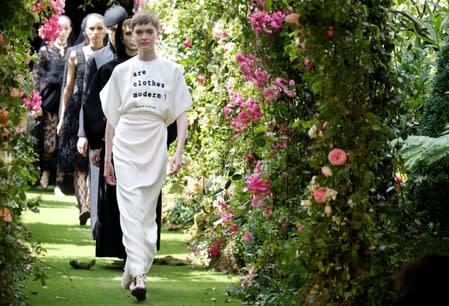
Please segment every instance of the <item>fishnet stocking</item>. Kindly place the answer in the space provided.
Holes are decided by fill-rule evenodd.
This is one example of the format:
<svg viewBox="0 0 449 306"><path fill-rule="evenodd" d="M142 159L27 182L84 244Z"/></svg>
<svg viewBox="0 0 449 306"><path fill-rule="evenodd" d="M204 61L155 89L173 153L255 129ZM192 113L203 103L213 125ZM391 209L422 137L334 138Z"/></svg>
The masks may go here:
<svg viewBox="0 0 449 306"><path fill-rule="evenodd" d="M78 208L80 209L80 213L86 210L89 210L89 202L88 197L89 199L88 186L88 177L87 172L82 171L78 170L75 170L73 174L74 182L74 189L78 204Z"/></svg>

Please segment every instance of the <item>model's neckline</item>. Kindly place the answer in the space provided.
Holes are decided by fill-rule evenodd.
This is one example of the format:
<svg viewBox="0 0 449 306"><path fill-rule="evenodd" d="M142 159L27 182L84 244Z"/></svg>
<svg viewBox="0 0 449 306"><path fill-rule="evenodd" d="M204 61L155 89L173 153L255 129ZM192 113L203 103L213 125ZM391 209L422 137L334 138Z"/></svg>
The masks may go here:
<svg viewBox="0 0 449 306"><path fill-rule="evenodd" d="M155 58L147 60L139 58L138 54L136 57L138 61L147 63L151 63L156 61L160 59L157 55Z"/></svg>

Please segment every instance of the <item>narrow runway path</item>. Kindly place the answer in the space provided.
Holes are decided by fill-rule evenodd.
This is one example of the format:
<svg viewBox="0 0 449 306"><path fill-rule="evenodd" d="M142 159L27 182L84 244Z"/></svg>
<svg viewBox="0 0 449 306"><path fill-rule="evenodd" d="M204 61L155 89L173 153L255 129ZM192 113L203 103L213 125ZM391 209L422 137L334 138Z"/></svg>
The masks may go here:
<svg viewBox="0 0 449 306"><path fill-rule="evenodd" d="M161 249L156 258L156 264L152 267L147 280L148 284L147 299L142 302L137 302L128 291L120 287L121 269L122 261L114 258L96 258L96 264L89 270L80 270L72 268L68 262L75 259L81 262L88 262L94 259L95 249L95 242L91 239L90 225L80 226L78 222L77 210L74 196L54 197L51 189L43 192L34 190L28 193L29 198L41 196L42 200L39 213L26 212L25 221L32 233L33 240L40 241L42 245L47 251L40 259L43 267L47 270L48 278L44 287L39 281L28 280L25 282L28 302L31 306L76 305L140 305L175 306L220 305L241 305L240 301L226 295L226 289L231 285L237 285L238 277L226 275L187 265L174 265L178 263L183 263L187 256L186 242L188 238L183 232L169 232L162 230ZM174 264L167 265L157 263L168 256L174 257Z"/></svg>

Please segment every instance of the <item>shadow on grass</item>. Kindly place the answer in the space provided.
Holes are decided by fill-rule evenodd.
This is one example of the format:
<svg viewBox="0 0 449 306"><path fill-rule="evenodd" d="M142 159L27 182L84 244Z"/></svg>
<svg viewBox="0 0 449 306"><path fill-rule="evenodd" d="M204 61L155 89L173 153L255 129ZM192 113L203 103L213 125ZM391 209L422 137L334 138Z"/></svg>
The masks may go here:
<svg viewBox="0 0 449 306"><path fill-rule="evenodd" d="M60 201L62 200L45 200L45 202L41 202L39 206L39 208L65 208L72 207L76 208L76 207L75 203L65 202Z"/></svg>
<svg viewBox="0 0 449 306"><path fill-rule="evenodd" d="M28 227L32 234L32 239L45 244L69 244L81 246L90 246L95 244L91 236L89 227L76 225L47 224L41 223L28 223ZM162 255L167 254L186 254L188 251L187 244L176 239L168 239L162 235L161 244L161 249L158 253Z"/></svg>
<svg viewBox="0 0 449 306"><path fill-rule="evenodd" d="M105 259L97 259L96 265L90 270L77 270L70 267L68 259L54 258L42 259L43 266L47 265L49 278L46 283L47 287L42 287L38 282L30 280L26 282L30 305L54 305L62 302L66 305L134 305L139 304L165 306L184 305L188 306L207 305L241 305L239 301L228 297L225 293L229 285L236 285L236 278L229 278L218 273L213 273L203 269L198 269L187 266L182 267L153 265L147 277L148 299L141 303L137 303L127 290L120 288L121 269L117 267L117 261Z"/></svg>

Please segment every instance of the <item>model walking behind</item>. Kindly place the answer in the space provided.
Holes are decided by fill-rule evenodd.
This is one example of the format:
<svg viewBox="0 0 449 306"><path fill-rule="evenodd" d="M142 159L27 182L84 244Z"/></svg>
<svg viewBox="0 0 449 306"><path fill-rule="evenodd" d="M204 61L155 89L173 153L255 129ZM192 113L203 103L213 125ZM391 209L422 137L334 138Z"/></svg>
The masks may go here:
<svg viewBox="0 0 449 306"><path fill-rule="evenodd" d="M62 74L64 69L65 57L68 47L68 39L72 29L71 20L66 15L60 15L58 22L60 29L58 37L51 45L45 45L40 48L39 53L39 59L34 66L34 70L36 73L34 83L34 88L40 92L43 102L43 114L41 123L34 128L40 132L38 133L42 138L38 138L41 168L42 172L40 180L40 186L46 190L49 183L51 169L55 161L57 163L57 130L59 107L62 89ZM63 182L64 177L57 164L56 168L56 177L55 190L60 189Z"/></svg>
<svg viewBox="0 0 449 306"><path fill-rule="evenodd" d="M57 129L58 135L60 135L60 166L65 173L73 172L74 186L77 203L79 210L79 217L80 225L85 225L90 215L89 209L88 178L88 158L80 154L77 149L79 122L79 113L81 108L84 73L87 60L94 51L103 47L103 41L106 33L102 15L94 13L87 15L85 33L89 41L88 45L84 46L80 49L71 51L68 58L66 84L63 91L63 102L61 106L61 114Z"/></svg>

